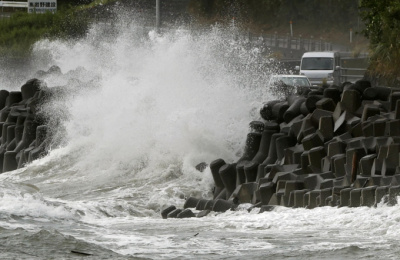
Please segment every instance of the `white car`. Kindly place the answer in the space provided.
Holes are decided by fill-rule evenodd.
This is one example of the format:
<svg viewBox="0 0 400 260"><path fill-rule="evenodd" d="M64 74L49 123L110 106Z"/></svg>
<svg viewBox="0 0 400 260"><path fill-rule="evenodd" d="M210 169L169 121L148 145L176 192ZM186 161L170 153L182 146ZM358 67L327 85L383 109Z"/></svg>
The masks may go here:
<svg viewBox="0 0 400 260"><path fill-rule="evenodd" d="M280 81L287 85L293 86L296 87L307 87L311 88L312 86L309 80L306 76L302 75L275 75L271 77L270 83L273 84L279 83Z"/></svg>
<svg viewBox="0 0 400 260"><path fill-rule="evenodd" d="M291 94L297 93L298 94L302 94L313 88L314 88L307 77L303 75L273 75L270 80L269 85L274 93L279 96L287 96Z"/></svg>

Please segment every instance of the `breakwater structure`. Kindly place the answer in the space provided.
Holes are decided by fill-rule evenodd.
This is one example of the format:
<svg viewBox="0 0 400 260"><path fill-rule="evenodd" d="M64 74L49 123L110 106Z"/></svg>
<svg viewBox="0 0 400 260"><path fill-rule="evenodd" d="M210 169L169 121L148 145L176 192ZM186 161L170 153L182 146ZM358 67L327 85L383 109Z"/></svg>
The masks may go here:
<svg viewBox="0 0 400 260"><path fill-rule="evenodd" d="M207 199L191 197L187 198L182 209L174 205L164 208L161 213L163 218L181 218L205 216L211 212L223 212L236 209L240 204L250 203L250 208L259 207L261 212L273 210L276 206L311 209L324 206L341 207L375 206L380 203L396 204L400 189L400 89L371 85L370 81L363 79L353 83L346 82L339 86L323 86L318 89L305 89L285 96L285 98L268 101L260 109L260 120L251 122L242 157L235 162L227 162L222 158L217 159L208 164L214 181L213 199ZM205 168L202 162L198 170Z"/></svg>
<svg viewBox="0 0 400 260"><path fill-rule="evenodd" d="M22 167L27 163L31 162L46 154L48 146L48 127L45 118L38 113L40 105L44 103L50 96L50 92L45 83L38 79L34 78L23 84L20 91L14 91L0 90L0 172L8 172Z"/></svg>

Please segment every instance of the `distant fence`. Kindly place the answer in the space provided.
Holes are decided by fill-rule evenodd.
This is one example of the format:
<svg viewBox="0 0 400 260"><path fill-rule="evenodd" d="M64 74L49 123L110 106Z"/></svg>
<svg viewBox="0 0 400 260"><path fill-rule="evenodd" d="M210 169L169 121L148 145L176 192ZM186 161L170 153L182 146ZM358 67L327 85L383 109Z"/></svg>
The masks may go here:
<svg viewBox="0 0 400 260"><path fill-rule="evenodd" d="M367 69L369 60L367 59L369 58L341 58L340 71L341 69L341 82L354 82L358 80L363 78Z"/></svg>
<svg viewBox="0 0 400 260"><path fill-rule="evenodd" d="M5 1L0 1L0 7L6 7L23 8L28 8L28 2L21 2Z"/></svg>
<svg viewBox="0 0 400 260"><path fill-rule="evenodd" d="M248 34L248 37L251 42L270 47L285 48L294 50L311 51L349 51L349 47L344 45L336 44L322 40L323 39L317 39L312 37L308 38L298 37L284 36L276 34L265 34L257 36Z"/></svg>
<svg viewBox="0 0 400 260"><path fill-rule="evenodd" d="M25 2L4 1L0 1L0 3L1 11L4 12L4 8L26 8L28 13L35 13L56 12L57 8L57 0L29 0Z"/></svg>

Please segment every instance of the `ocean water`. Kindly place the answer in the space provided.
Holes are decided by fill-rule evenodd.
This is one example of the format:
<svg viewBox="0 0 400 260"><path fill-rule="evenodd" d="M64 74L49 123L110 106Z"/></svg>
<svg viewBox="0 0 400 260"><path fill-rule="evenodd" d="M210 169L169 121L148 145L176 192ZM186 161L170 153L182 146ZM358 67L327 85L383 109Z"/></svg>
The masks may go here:
<svg viewBox="0 0 400 260"><path fill-rule="evenodd" d="M20 72L2 66L0 82L4 89L17 90L24 81L38 75L37 70L47 71L52 64L58 66L62 73L40 74L49 87L64 89L43 107L41 112L48 116L54 137L49 154L21 169L0 175L0 259L347 259L398 259L400 251L400 207L381 204L374 208L323 207L310 210L277 207L272 211L259 214L257 209L248 212L249 205L243 205L236 211L213 213L203 218L179 219L161 219L160 211L171 204L181 208L188 196L210 199L213 183L209 167L203 173L194 169L197 164L221 158L231 163L241 157L249 122L259 119L259 109L262 103L274 98L267 87L270 76L279 70L264 50L253 46L239 36L237 28L218 26L201 31L184 28L169 29L160 33L142 26L133 18L127 22L127 18L112 24L95 24L84 39L67 41L58 40L38 42L34 48L35 59L31 66Z"/></svg>

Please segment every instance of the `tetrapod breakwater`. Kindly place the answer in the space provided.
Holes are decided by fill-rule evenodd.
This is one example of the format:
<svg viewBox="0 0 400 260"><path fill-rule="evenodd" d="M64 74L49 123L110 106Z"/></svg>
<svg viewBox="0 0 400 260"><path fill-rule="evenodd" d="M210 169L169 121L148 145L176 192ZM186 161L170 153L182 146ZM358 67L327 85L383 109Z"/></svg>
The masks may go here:
<svg viewBox="0 0 400 260"><path fill-rule="evenodd" d="M38 79L34 78L22 85L20 91L14 91L0 90L0 172L8 172L22 167L27 163L39 158L47 153L48 135L48 127L43 116L40 116L38 112L39 107L50 97L50 92L46 86L45 82Z"/></svg>
<svg viewBox="0 0 400 260"><path fill-rule="evenodd" d="M172 205L162 210L161 214L163 218L203 217L212 212L223 212L236 209L240 204L251 204L250 209L256 207L260 208L259 212L269 211L278 206L312 209L318 207L357 207L362 206L373 207L380 203L396 204L400 189L400 89L371 85L370 81L362 79L354 83L346 82L339 86L323 86L317 89L303 89L292 94L286 95L284 99L277 99L266 102L260 110L260 120L250 122L245 146L242 157L235 162L227 162L222 158L216 159L208 164L214 181L213 199L207 199L192 197L187 198L182 209ZM205 167L204 163L199 165L199 171Z"/></svg>

